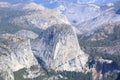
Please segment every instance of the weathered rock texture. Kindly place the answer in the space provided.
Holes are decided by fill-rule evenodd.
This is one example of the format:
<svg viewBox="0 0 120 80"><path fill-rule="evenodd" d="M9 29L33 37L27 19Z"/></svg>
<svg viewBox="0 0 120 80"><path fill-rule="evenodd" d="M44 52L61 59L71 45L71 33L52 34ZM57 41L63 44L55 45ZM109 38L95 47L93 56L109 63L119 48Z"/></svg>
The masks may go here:
<svg viewBox="0 0 120 80"><path fill-rule="evenodd" d="M38 63L33 54L31 50L30 42L27 38L21 37L15 35L9 34L3 34L5 35L1 35L0 38L0 78L3 78L3 80L14 80L14 77L13 72L23 68L29 68L34 65L38 65Z"/></svg>
<svg viewBox="0 0 120 80"><path fill-rule="evenodd" d="M83 71L83 68L85 68L85 65L88 59L88 55L87 55L81 50L78 42L77 37L72 26L70 25L62 24L58 24L60 25L54 25L46 29L43 33L42 37L37 38L37 39L32 42L32 49L34 53L39 59L44 61L48 68L49 67L55 70L59 70L76 71Z"/></svg>

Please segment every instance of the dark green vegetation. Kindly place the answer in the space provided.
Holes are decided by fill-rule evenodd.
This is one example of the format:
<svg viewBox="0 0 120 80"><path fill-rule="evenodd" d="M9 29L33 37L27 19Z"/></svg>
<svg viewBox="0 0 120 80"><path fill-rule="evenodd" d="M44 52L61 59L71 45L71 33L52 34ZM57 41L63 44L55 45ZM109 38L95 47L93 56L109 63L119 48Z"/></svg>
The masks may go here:
<svg viewBox="0 0 120 80"><path fill-rule="evenodd" d="M100 29L96 31L94 32L96 33L89 35L91 36L84 36L84 38L82 34L82 39L80 35L79 34L78 38L80 42L79 44L80 44L82 48L86 53L90 55L89 60L94 60L94 58L98 56L103 58L104 59L113 60L113 62L114 62L112 67L118 67L116 68L120 69L120 51L113 52L112 51L110 55L108 52L109 52L109 48L108 50L109 47L115 49L113 50L117 50L120 49L119 44L120 46L120 24L116 23L113 24L112 23L109 27L109 25L105 25ZM106 77L104 77L104 80L120 80L119 75L120 74L112 74L114 75L110 75ZM112 28L110 27L113 27L113 32L109 33L109 30L110 32ZM93 39L93 37L97 40L95 41L91 40L92 37ZM106 49L105 52L103 49L103 51L99 48ZM101 34L103 34L107 36L107 37L102 36ZM104 39L100 40L98 39L102 37L102 38ZM113 48L114 46L119 46L114 48ZM100 35L96 37L95 35ZM119 49L116 49L117 48Z"/></svg>
<svg viewBox="0 0 120 80"><path fill-rule="evenodd" d="M31 30L36 33L39 34L41 34L42 30L36 27L33 27L34 25L30 23L26 22L28 21L24 22L25 23L21 25L17 24L17 25L11 21L13 20L13 19L18 17L27 15L27 13L28 12L19 10L8 8L0 8L0 34L5 33L15 33L20 30L24 29L25 30L30 30L31 32Z"/></svg>
<svg viewBox="0 0 120 80"><path fill-rule="evenodd" d="M84 47L88 46L89 47L105 47L114 46L118 44L119 42L120 44L120 34L119 33L120 31L116 31L115 33L111 34L108 35L108 38L106 38L103 40L91 41L87 39L90 39L90 36L86 37L85 37L82 39L80 39L80 45Z"/></svg>
<svg viewBox="0 0 120 80"><path fill-rule="evenodd" d="M15 80L43 80L43 77L47 77L45 76L39 76L34 79L28 78L24 78L24 76L26 76L30 73L28 73L26 68L24 68L18 71L14 72L14 76ZM30 69L30 71L35 71L39 69L37 66L31 66ZM41 72L42 74L42 69Z"/></svg>
<svg viewBox="0 0 120 80"><path fill-rule="evenodd" d="M108 31L103 29L101 29L97 31L94 32L96 33L89 35L91 36L84 36L82 39L81 36L78 36L80 43L81 46L86 47L86 46L89 47L105 47L114 46L118 44L119 42L120 44L120 24L112 26L113 28L114 26L113 30L114 31L109 34L109 25L107 25L104 27L108 26L107 30L108 28ZM107 38L105 38L103 37L105 39L101 40L97 40L98 39L100 39L98 38L103 36L99 36L95 37L95 39L96 37L96 41L92 41L91 38L95 35L98 34L100 35L103 34L107 36Z"/></svg>
<svg viewBox="0 0 120 80"><path fill-rule="evenodd" d="M14 18L20 16L24 14L23 12L17 10L13 10L9 8L0 8L0 33L5 33L6 32L10 33L14 33L19 30L23 28L21 27L11 23L10 21Z"/></svg>
<svg viewBox="0 0 120 80"><path fill-rule="evenodd" d="M24 80L28 80L30 79L25 79L23 78L23 74L27 73L26 72L26 69L22 69L16 72L14 72L14 76L15 80L22 80L20 79Z"/></svg>
<svg viewBox="0 0 120 80"><path fill-rule="evenodd" d="M24 77L22 76L27 74L27 70L26 72L27 69L23 68L25 69L22 69L16 72L14 72L15 80L39 80L48 79L52 77L57 77L58 79L59 80L92 80L91 73L83 74L85 73L77 72L67 72L69 71L56 72L53 70L47 71L49 72L44 72L45 74L41 76L39 76L33 79L26 78L22 78ZM35 67L31 67L32 71L33 70L37 69ZM62 76L59 76L60 75Z"/></svg>
<svg viewBox="0 0 120 80"><path fill-rule="evenodd" d="M104 80L118 80L118 74L112 74L114 75L110 75L105 78L102 79Z"/></svg>
<svg viewBox="0 0 120 80"><path fill-rule="evenodd" d="M85 73L77 72L73 72L63 71L65 72L61 72L59 73L63 76L67 78L65 79L59 79L62 80L92 80L91 73L83 74Z"/></svg>
<svg viewBox="0 0 120 80"><path fill-rule="evenodd" d="M111 34L104 33L109 37L102 39L104 40L100 40L92 41L90 40L93 35L88 36L84 36L86 37L80 39L80 37L78 37L80 42L80 44L84 50L85 52L89 54L91 59L97 57L95 56L100 56L105 59L112 60L118 64L120 67L120 52L117 53L107 54L107 52L103 52L97 49L100 47L107 48L108 47L112 47L120 44L120 33L119 35L120 29L120 25L116 25L118 26L114 26L114 30L112 31L115 31ZM102 31L99 31L94 34L101 32Z"/></svg>

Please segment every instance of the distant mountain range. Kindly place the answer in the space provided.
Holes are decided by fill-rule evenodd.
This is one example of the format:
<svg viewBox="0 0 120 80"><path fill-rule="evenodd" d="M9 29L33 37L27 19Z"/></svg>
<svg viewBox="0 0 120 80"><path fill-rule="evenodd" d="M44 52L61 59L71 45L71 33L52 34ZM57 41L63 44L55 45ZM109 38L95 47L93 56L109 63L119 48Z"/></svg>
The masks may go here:
<svg viewBox="0 0 120 80"><path fill-rule="evenodd" d="M118 2L119 4L119 0L11 0L13 1L9 0L0 0L2 2L18 3L21 3L19 2L23 3L34 2L38 4L42 4L44 6L48 8L55 9L59 11L66 16L71 23L76 26L77 25L83 22L87 21L96 17L102 14L105 10L110 8L112 7L114 8L117 4L117 9L119 5Z"/></svg>
<svg viewBox="0 0 120 80"><path fill-rule="evenodd" d="M36 1L30 0L0 0L0 80L80 80L78 79L87 80L120 80L120 23L120 0L34 0Z"/></svg>

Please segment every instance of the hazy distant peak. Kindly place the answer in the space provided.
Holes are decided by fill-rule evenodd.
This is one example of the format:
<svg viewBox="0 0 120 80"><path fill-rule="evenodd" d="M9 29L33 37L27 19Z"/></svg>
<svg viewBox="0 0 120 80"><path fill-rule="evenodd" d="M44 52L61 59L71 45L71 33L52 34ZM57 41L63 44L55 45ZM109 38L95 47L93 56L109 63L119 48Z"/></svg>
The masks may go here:
<svg viewBox="0 0 120 80"><path fill-rule="evenodd" d="M0 2L7 2L12 4L19 3L26 3L34 1L35 0L0 0Z"/></svg>
<svg viewBox="0 0 120 80"><path fill-rule="evenodd" d="M43 10L44 8L42 5L34 3L35 2L32 2L30 3L26 5L25 5L24 9L30 9L33 10L31 9L38 10Z"/></svg>
<svg viewBox="0 0 120 80"><path fill-rule="evenodd" d="M109 7L114 6L114 3L107 3L106 5Z"/></svg>
<svg viewBox="0 0 120 80"><path fill-rule="evenodd" d="M11 4L7 2L0 2L0 7L9 7Z"/></svg>
<svg viewBox="0 0 120 80"><path fill-rule="evenodd" d="M78 3L75 5L83 6L87 6L97 8L99 9L101 7L99 6L98 5L89 3L89 4Z"/></svg>

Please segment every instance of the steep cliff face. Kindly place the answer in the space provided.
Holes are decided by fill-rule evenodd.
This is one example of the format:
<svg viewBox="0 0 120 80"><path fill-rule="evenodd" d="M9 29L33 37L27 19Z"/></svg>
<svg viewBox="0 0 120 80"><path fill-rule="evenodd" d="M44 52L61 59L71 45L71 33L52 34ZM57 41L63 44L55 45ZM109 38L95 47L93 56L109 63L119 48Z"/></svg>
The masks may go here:
<svg viewBox="0 0 120 80"><path fill-rule="evenodd" d="M28 31L22 30L16 33L17 35L26 36L33 39L32 45L32 49L37 58L38 58L44 62L47 67L49 67L55 70L63 70L76 71L80 71L84 70L82 69L85 65L87 61L87 57L84 53L80 48L77 39L76 34L74 30L74 27L71 27L70 24L64 15L51 9L48 9L40 5L34 3L31 3L27 4L22 4L12 5L11 8L15 10L21 8L20 12L21 11L25 11L24 15L21 15L14 18L10 18L10 20L9 22L18 26L24 25L21 27L24 27L23 28L31 30L31 31ZM38 30L37 33L36 30L34 31L34 27L35 28L41 29L41 31ZM32 31L35 32L37 34L32 33L31 34ZM37 36L38 34L39 36L39 37ZM57 24L59 25L54 25ZM50 14L51 13L53 14ZM64 24L66 25L63 25ZM28 35L29 34L31 35Z"/></svg>
<svg viewBox="0 0 120 80"><path fill-rule="evenodd" d="M29 68L34 65L38 65L37 61L34 56L31 50L30 43L30 41L26 38L17 36L17 35L8 34L4 34L0 36L0 78L4 78L1 80L14 80L14 77L13 72L23 68Z"/></svg>
<svg viewBox="0 0 120 80"><path fill-rule="evenodd" d="M36 39L32 42L32 49L34 53L38 58L43 60L44 61L46 66L51 68L55 70L59 70L76 71L83 71L83 68L85 68L85 65L88 59L88 55L87 55L80 49L76 35L72 26L71 25L61 24L58 24L54 25L46 29L43 33L42 37L40 37Z"/></svg>
<svg viewBox="0 0 120 80"><path fill-rule="evenodd" d="M9 65L13 71L15 71L21 68L25 67L29 67L33 65L36 65L37 63L36 59L35 59L33 54L31 50L30 43L30 42L27 38L23 38L18 36L8 34L4 34L6 35L3 35L3 40L4 38L6 42L3 41L3 45L4 47L2 48L6 48L5 52L7 49L8 53L5 55L10 55L6 57L8 57L8 59L10 59L8 63L9 63Z"/></svg>
<svg viewBox="0 0 120 80"><path fill-rule="evenodd" d="M89 66L90 64L89 68L90 66L92 73L92 80L105 80L103 79L107 80L104 78L108 78L109 80L109 76L112 75L113 75L119 72L118 68L119 70L119 66L116 64L118 63L116 63L111 60L101 58L99 57L95 57L97 58L92 61L91 60ZM115 77L114 80L117 80L115 78L117 77Z"/></svg>
<svg viewBox="0 0 120 80"><path fill-rule="evenodd" d="M18 80L24 80L23 77L33 79L33 78L39 76L35 74L37 73L40 74L42 70L33 71L29 70L31 66L35 65L39 66L38 65L37 61L41 64L44 69L52 69L56 71L65 71L63 70L70 71L79 71L77 72L85 71L86 67L86 64L88 60L88 55L85 54L81 49L78 43L78 42L75 30L74 32L74 27L69 23L65 16L60 13L50 9L45 8L42 6L34 3L31 3L27 4L10 4L9 8L8 6L4 7L1 9L2 15L0 15L0 23L2 23L0 26L0 33L2 34L8 32L12 33L16 33L16 35L14 35L6 34L1 36L1 49L3 50L0 50L3 57L0 57L1 59L1 65L6 65L6 68L2 67L1 68L1 72L5 72L6 70L10 70L4 74L11 74L11 76L9 76L7 80L13 79ZM25 75L23 74L24 72L30 75ZM14 78L13 76L13 71L15 76ZM31 41L28 39L27 38L31 38ZM34 56L32 53L33 50ZM5 71L2 71L3 68ZM36 56L37 60L35 58ZM26 70L27 67L27 72ZM41 80L41 76L40 79Z"/></svg>

